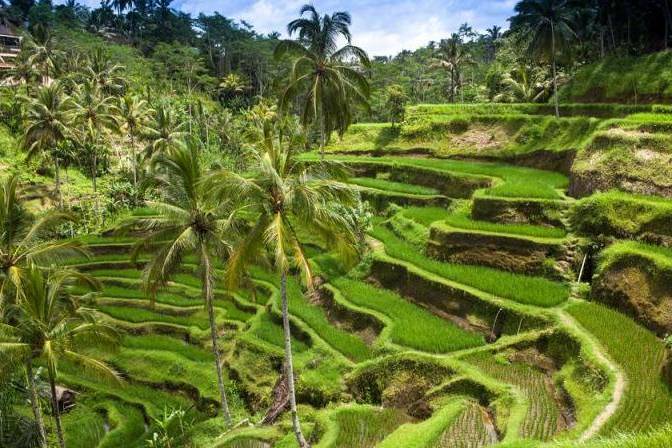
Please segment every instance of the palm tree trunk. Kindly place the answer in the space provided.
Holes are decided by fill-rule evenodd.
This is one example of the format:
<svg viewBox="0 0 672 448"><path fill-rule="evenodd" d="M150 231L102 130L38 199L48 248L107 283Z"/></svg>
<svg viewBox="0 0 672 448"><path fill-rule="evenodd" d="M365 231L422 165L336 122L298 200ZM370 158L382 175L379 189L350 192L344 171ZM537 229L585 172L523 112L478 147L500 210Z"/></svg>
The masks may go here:
<svg viewBox="0 0 672 448"><path fill-rule="evenodd" d="M55 380L54 373L52 369L48 369L48 374L50 386L52 410L55 421L57 434L60 448L66 448L62 427L60 413L58 406L58 403L56 395Z"/></svg>
<svg viewBox="0 0 672 448"><path fill-rule="evenodd" d="M220 355L217 342L217 329L215 320L213 299L212 280L212 275L209 256L206 247L202 243L201 250L202 276L202 282L203 294L207 309L209 321L212 343L212 349L215 360L218 385L220 393L222 414L223 414L227 427L230 427L232 423L225 390Z"/></svg>
<svg viewBox="0 0 672 448"><path fill-rule="evenodd" d="M137 191L138 181L138 173L137 158L133 131L130 132L131 146L132 158L133 172L133 176L134 186Z"/></svg>
<svg viewBox="0 0 672 448"><path fill-rule="evenodd" d="M325 127L326 127L324 115L322 114L321 118L320 129L320 145L319 149L320 159L323 160L324 158L324 149L326 142L326 131Z"/></svg>
<svg viewBox="0 0 672 448"><path fill-rule="evenodd" d="M32 409L38 428L40 436L39 446L43 448L47 448L47 440L43 417L41 412L39 400L35 383L34 381L32 365L32 360L28 359L26 366L26 371L27 381L29 386L31 398L30 400Z"/></svg>
<svg viewBox="0 0 672 448"><path fill-rule="evenodd" d="M61 192L60 183L60 168L59 164L58 157L54 157L55 169L55 187L59 205L59 208L63 209L63 200Z"/></svg>
<svg viewBox="0 0 672 448"><path fill-rule="evenodd" d="M281 288L282 316L284 337L285 359L285 365L290 406L293 428L298 443L301 448L306 448L311 447L305 439L301 430L297 409L295 391L295 385L293 367L293 360L291 346L291 337L289 319L287 293L287 272L283 270L281 277Z"/></svg>
<svg viewBox="0 0 672 448"><path fill-rule="evenodd" d="M555 40L554 25L551 21L551 33L552 53L551 58L552 56L552 72L553 78L554 96L555 110L556 118L560 118L559 109L559 105L557 83L556 55L555 44Z"/></svg>

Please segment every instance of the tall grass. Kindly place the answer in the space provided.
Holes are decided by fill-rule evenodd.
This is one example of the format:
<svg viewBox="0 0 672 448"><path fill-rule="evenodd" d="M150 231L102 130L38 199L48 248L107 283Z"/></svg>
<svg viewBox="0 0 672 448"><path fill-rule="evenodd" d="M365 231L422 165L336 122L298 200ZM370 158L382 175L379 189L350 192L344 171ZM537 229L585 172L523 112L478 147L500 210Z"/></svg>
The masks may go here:
<svg viewBox="0 0 672 448"><path fill-rule="evenodd" d="M412 220L424 226L429 227L433 224L439 225L444 224L454 228L468 230L507 234L543 238L562 238L566 236L566 232L563 228L543 226L538 226L526 224L504 224L475 220L470 217L469 203L465 202L463 205L456 207L452 210L438 207L406 207L399 211L403 216Z"/></svg>
<svg viewBox="0 0 672 448"><path fill-rule="evenodd" d="M480 266L463 265L440 262L427 257L417 251L409 244L399 238L389 230L377 224L370 233L384 243L386 252L393 257L413 264L423 269L445 278L518 303L543 307L550 307L558 305L567 300L569 293L568 285L542 278L510 273Z"/></svg>
<svg viewBox="0 0 672 448"><path fill-rule="evenodd" d="M435 353L445 353L457 350L483 345L485 342L482 335L466 331L449 322L434 315L424 309L409 302L393 292L375 287L362 282L342 277L332 282L347 300L361 307L372 309L389 317L391 322L390 339L397 344L423 351Z"/></svg>
<svg viewBox="0 0 672 448"><path fill-rule="evenodd" d="M612 359L624 370L627 382L624 396L614 416L610 418L600 434L607 435L614 435L620 432L631 432L646 431L672 422L672 393L661 377L661 370L666 357L666 350L662 342L653 334L624 315L601 304L583 302L570 305L567 310L583 327L596 337Z"/></svg>
<svg viewBox="0 0 672 448"><path fill-rule="evenodd" d="M514 185L509 188L513 191L521 185L530 184L535 184L537 188L533 191L524 191L526 198L555 199L559 197L556 189L565 189L568 185L568 180L566 176L560 173L516 166L501 163L465 161L446 159L416 158L387 156L383 157L372 157L339 155L327 157L330 159L348 163L366 162L371 163L387 163L399 166L413 166L441 170L460 175L472 175L493 177L502 179L505 184L510 183ZM308 160L318 158L313 153L302 156ZM508 187L502 185L498 191L506 193Z"/></svg>
<svg viewBox="0 0 672 448"><path fill-rule="evenodd" d="M358 362L368 359L372 356L371 350L359 337L336 327L330 322L322 308L309 302L296 279L290 276L287 282L288 305L290 313L298 318L319 335L326 343L349 359ZM253 269L252 274L255 278L264 280L278 286L279 280L276 275L271 274L260 269Z"/></svg>
<svg viewBox="0 0 672 448"><path fill-rule="evenodd" d="M349 179L349 183L355 184L363 187L376 189L386 191L417 195L436 195L439 193L436 189L423 186L391 181L383 179L373 178L365 178L353 178Z"/></svg>

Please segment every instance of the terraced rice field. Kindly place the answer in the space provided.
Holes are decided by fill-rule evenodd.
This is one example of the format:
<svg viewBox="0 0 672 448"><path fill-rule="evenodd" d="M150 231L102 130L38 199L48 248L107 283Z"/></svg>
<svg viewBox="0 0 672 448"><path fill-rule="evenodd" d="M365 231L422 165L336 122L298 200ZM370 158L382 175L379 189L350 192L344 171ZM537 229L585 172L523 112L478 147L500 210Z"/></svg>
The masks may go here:
<svg viewBox="0 0 672 448"><path fill-rule="evenodd" d="M564 308L580 323L579 338L594 338L629 378L622 403L599 431L603 435L658 428L671 421L672 395L659 374L666 353L661 341L620 313L574 298L568 301L572 289L566 282L481 266L442 262L425 254L430 227L443 226L464 231L563 243L569 235L566 227L472 218L473 195L540 204L563 201L567 179L561 174L497 164L403 157L336 157L351 164L364 162L431 169L462 178L488 179L492 186L470 192L470 197L451 197L445 206L400 205L380 213L369 232L373 261L402 264L429 285L451 285L447 290L418 283L415 300L382 286L365 263L349 275L320 249L318 240L309 251L324 283L323 295L308 295L297 277L289 277L288 292L299 405L306 431L316 447L480 448L503 441L536 444L569 434L579 436L572 428L588 428L597 412L574 406L607 401L611 380L594 356L579 357L551 346L539 345L537 358L555 365L543 367L519 355L564 323L557 313ZM150 300L142 289L142 256L137 267L129 262L133 238L93 236L83 239L92 246L93 257L69 260L103 282L96 307L125 333L118 351L96 353L124 374L124 386L108 384L64 362L58 382L79 391L78 407L64 416L72 447L142 447L166 409L185 409L192 424L193 447L295 447L286 412L278 425L251 428L244 425L225 434L218 412L218 392L205 312L194 260L188 258L184 271ZM254 288L231 294L217 282L215 306L221 351L224 355L225 380L235 420L259 421L273 402L275 387L282 370L284 340L280 316L279 277L265 268L257 266L249 271ZM393 194L435 196L445 190L391 179L358 177L351 182L364 188ZM353 375L379 362L387 366L383 371L372 368L364 389L353 390ZM559 370L571 363L578 387L563 389ZM510 310L519 313L504 335L496 329ZM426 306L428 297L455 305L455 312ZM483 309L492 310L489 321L483 320ZM604 384L593 386L595 376L603 379ZM454 300L460 290L467 299Z"/></svg>

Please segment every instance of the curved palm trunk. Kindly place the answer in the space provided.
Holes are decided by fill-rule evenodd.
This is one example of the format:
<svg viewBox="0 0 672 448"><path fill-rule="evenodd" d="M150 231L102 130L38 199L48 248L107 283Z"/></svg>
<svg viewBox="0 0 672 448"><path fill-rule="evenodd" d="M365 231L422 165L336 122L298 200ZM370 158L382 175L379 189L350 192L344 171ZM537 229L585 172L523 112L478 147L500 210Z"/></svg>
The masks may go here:
<svg viewBox="0 0 672 448"><path fill-rule="evenodd" d="M217 342L217 330L214 312L212 281L212 274L209 255L204 245L202 245L201 249L202 277L202 284L203 294L207 309L212 343L212 348L215 361L218 384L220 394L222 414L223 414L227 427L230 427L232 423L226 392L224 385L221 360Z"/></svg>
<svg viewBox="0 0 672 448"><path fill-rule="evenodd" d="M554 25L551 20L551 33L552 37L551 41L552 45L552 72L553 78L554 96L555 110L556 118L560 118L559 109L559 105L557 83L556 56L555 39Z"/></svg>
<svg viewBox="0 0 672 448"><path fill-rule="evenodd" d="M48 369L48 374L51 394L51 398L52 410L55 421L57 434L60 448L66 448L64 437L61 421L60 412L58 407L58 403L56 395L55 380L55 375L52 369Z"/></svg>
<svg viewBox="0 0 672 448"><path fill-rule="evenodd" d="M43 418L40 407L38 395L33 375L32 360L28 359L26 366L26 374L30 392L30 397L31 407L38 427L40 439L38 444L42 448L47 448L47 443L46 432Z"/></svg>
<svg viewBox="0 0 672 448"><path fill-rule="evenodd" d="M293 367L293 360L291 348L291 337L289 321L288 305L286 284L287 282L287 272L283 271L281 275L281 290L282 312L283 330L284 334L285 364L286 373L291 415L292 419L293 429L298 443L301 448L309 448L310 446L305 439L301 430L297 409L295 391L295 385Z"/></svg>

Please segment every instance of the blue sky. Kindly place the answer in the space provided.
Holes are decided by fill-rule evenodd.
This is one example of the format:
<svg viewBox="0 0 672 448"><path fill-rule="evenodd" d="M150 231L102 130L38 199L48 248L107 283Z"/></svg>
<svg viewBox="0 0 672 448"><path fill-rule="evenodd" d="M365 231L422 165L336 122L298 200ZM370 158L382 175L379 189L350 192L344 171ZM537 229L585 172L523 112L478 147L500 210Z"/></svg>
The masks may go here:
<svg viewBox="0 0 672 448"><path fill-rule="evenodd" d="M353 22L351 30L353 34L353 43L363 47L371 55L392 55L403 49L414 49L426 44L431 40L440 40L459 28L461 23L467 22L480 32L495 24L507 28L507 21L517 0L315 0L313 4L321 13L345 10L351 13ZM194 14L218 11L225 16L248 21L260 32L267 33L273 31L285 32L287 22L296 17L300 8L308 0L174 0L173 6L177 9ZM94 7L99 0L83 0L87 4Z"/></svg>

